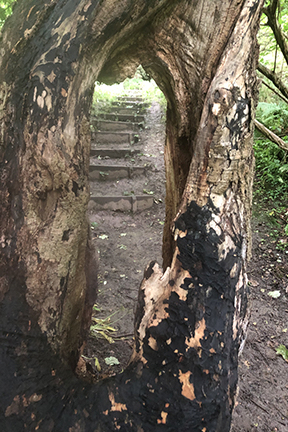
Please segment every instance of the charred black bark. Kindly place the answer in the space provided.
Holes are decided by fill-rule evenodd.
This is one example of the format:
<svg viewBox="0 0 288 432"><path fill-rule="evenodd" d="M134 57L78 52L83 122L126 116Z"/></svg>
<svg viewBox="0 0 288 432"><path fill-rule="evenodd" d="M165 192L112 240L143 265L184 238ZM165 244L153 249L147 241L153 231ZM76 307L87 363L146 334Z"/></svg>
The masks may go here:
<svg viewBox="0 0 288 432"><path fill-rule="evenodd" d="M219 246L224 242L224 233L219 235L211 228L207 233L207 224L212 220L213 204L201 208L194 201L176 223L176 229L188 234L177 239L179 269L188 272L181 286L186 298L173 291L164 303L165 318L147 328L141 342L142 350L141 359L134 360L123 374L94 385L79 382L63 365L57 357L52 355L47 340L33 337L37 329L27 329L29 336L22 333L15 337L12 344L10 337L2 341L2 359L14 352L16 356L3 378L1 387L3 394L1 400L5 409L1 422L5 430L21 431L37 429L41 431L61 431L78 426L80 430L90 431L99 430L107 432L113 430L174 431L178 428L196 431L229 431L234 397L237 381L237 360L240 341L233 338L233 323L235 290L242 267L242 238L236 232L233 240L235 248L222 251L224 258L219 260ZM147 281L153 275L155 263L151 263ZM138 325L135 329L136 338L140 338ZM231 268L236 266L237 270L231 278ZM155 315L159 314L156 307Z"/></svg>

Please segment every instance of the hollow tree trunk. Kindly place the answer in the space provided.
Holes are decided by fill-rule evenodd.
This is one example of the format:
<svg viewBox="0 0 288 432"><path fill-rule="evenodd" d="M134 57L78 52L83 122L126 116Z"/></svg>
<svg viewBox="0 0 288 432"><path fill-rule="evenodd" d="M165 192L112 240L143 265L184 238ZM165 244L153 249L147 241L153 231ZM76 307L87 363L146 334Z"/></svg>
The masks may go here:
<svg viewBox="0 0 288 432"><path fill-rule="evenodd" d="M6 22L1 38L0 79L0 163L1 177L0 316L1 342L0 423L3 431L81 431L228 431L235 399L238 351L245 335L247 304L245 261L248 244L252 175L253 100L257 89L255 70L258 51L256 37L262 0L202 0L190 2L183 0L92 1L88 0L19 0L11 18ZM88 176L89 146L89 111L94 82L97 78L107 82L120 80L132 74L140 63L155 78L169 101L165 155L167 182L167 212L164 239L164 275L154 261L147 268L140 288L135 324L135 346L130 366L121 374L93 385L80 382L73 374L89 324L96 285L96 264L90 244L86 210L89 195Z"/></svg>

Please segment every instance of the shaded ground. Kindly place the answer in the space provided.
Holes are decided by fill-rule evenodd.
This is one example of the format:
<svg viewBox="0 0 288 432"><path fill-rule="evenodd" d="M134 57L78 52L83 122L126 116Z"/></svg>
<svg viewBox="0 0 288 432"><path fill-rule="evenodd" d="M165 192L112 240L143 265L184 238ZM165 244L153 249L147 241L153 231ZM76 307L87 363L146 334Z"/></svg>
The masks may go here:
<svg viewBox="0 0 288 432"><path fill-rule="evenodd" d="M276 243L273 232L259 214L253 218L253 257L249 265L248 277L250 281L251 297L251 314L248 335L245 347L239 363L239 390L238 405L234 411L233 432L254 432L258 431L265 432L277 431L282 432L288 432L288 364L281 356L276 354L277 347L281 344L288 346L288 254L276 249ZM280 297L276 299L270 297L268 292L280 291Z"/></svg>
<svg viewBox="0 0 288 432"><path fill-rule="evenodd" d="M130 356L133 339L133 316L140 284L145 266L152 260L157 260L161 264L162 231L164 218L165 185L163 163L164 124L161 120L161 109L154 103L148 113L147 122L148 128L141 133L145 156L141 156L135 163L150 164L150 169L146 178L147 190L154 192L155 202L153 208L142 213L96 212L90 213L96 247L99 252L99 291L97 305L101 311L95 315L98 320L110 317L109 324L118 331L105 331L106 337L113 337L113 343L109 343L105 338L91 337L85 354L89 359L90 368L100 378L120 371L126 366ZM275 233L258 213L253 220L254 241L253 246L253 258L249 265L249 275L251 294L251 317L247 341L239 363L239 393L237 406L234 413L232 432L274 432L288 432L288 364L281 356L276 354L276 348L281 344L288 346L288 253L276 249ZM107 365L105 361L109 356L120 361L117 365ZM270 291L280 291L280 297L275 299L269 296ZM102 371L97 370L95 359L96 354ZM262 212L264 206L258 205ZM103 329L108 328L104 322Z"/></svg>

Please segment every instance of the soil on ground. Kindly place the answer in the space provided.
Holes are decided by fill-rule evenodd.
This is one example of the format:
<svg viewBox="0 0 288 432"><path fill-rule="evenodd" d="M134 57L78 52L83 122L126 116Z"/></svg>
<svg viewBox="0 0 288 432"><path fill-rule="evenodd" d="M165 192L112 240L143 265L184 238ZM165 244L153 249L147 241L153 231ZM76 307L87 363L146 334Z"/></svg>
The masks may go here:
<svg viewBox="0 0 288 432"><path fill-rule="evenodd" d="M151 209L138 213L126 213L107 211L90 211L89 215L93 232L93 240L99 256L99 290L94 318L101 321L92 323L99 326L98 332L91 336L84 353L90 369L98 379L120 372L125 368L129 360L133 343L133 323L138 291L145 268L150 261L155 260L162 265L162 233L165 215L165 179L163 153L165 137L165 125L162 112L158 103L153 103L147 113L145 129L141 133L141 141L143 145L143 155L134 159L136 164L149 166L144 185L146 191L153 193L154 204ZM277 243L271 233L271 229L261 216L263 209L253 216L253 257L249 264L248 274L250 289L251 313L248 335L245 347L239 361L239 393L233 417L232 432L288 432L288 364L281 355L277 355L276 350L279 345L288 346L288 250L276 250ZM135 178L130 186L132 191L138 187L143 188L143 178ZM277 299L268 294L277 291L281 294ZM107 186L103 181L103 192ZM109 330L109 326L116 330Z"/></svg>

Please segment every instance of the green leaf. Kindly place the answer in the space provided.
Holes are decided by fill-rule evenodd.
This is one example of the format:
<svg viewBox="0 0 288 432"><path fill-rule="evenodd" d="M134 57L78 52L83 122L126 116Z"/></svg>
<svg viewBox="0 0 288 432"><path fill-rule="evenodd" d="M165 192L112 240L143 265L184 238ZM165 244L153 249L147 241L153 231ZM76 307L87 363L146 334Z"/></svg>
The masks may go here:
<svg viewBox="0 0 288 432"><path fill-rule="evenodd" d="M277 354L282 356L284 360L288 362L288 350L285 345L279 345L279 346L276 350L276 352Z"/></svg>
<svg viewBox="0 0 288 432"><path fill-rule="evenodd" d="M155 193L153 191L149 191L145 189L143 189L143 193L150 195L153 195Z"/></svg>
<svg viewBox="0 0 288 432"><path fill-rule="evenodd" d="M282 174L283 173L288 172L288 164L285 164L281 166L279 170Z"/></svg>
<svg viewBox="0 0 288 432"><path fill-rule="evenodd" d="M96 369L97 367L97 371L100 372L101 371L101 367L99 361L97 357L94 358Z"/></svg>
<svg viewBox="0 0 288 432"><path fill-rule="evenodd" d="M279 298L281 294L279 290L274 290L276 291L270 291L268 294L269 296L275 299Z"/></svg>
<svg viewBox="0 0 288 432"><path fill-rule="evenodd" d="M111 357L106 357L104 360L107 365L111 366L115 365L119 365L120 363L118 359L116 357L110 356Z"/></svg>

